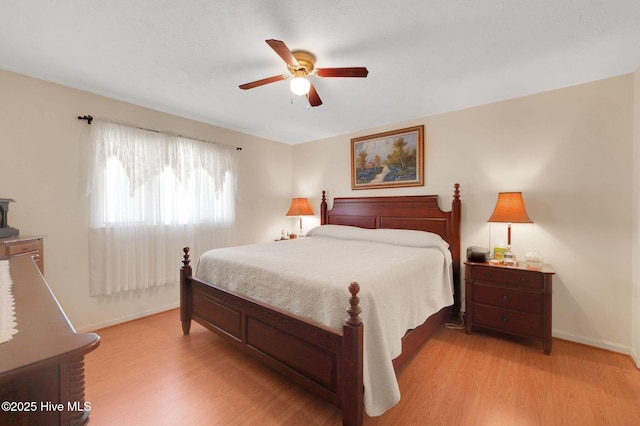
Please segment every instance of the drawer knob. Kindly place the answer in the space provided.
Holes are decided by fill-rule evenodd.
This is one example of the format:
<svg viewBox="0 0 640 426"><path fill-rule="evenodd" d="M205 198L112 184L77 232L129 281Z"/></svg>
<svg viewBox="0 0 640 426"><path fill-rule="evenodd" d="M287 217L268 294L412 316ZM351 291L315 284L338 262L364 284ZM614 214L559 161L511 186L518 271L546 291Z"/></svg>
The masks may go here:
<svg viewBox="0 0 640 426"><path fill-rule="evenodd" d="M525 277L521 277L520 280L521 283L523 283L527 282L527 279Z"/></svg>
<svg viewBox="0 0 640 426"><path fill-rule="evenodd" d="M492 274L490 273L492 272L485 272L485 277L490 278Z"/></svg>
<svg viewBox="0 0 640 426"><path fill-rule="evenodd" d="M502 318L501 316L501 321L504 323L508 322L508 318L504 316Z"/></svg>
<svg viewBox="0 0 640 426"><path fill-rule="evenodd" d="M502 295L502 300L506 302L507 301L509 301L509 296L507 295Z"/></svg>

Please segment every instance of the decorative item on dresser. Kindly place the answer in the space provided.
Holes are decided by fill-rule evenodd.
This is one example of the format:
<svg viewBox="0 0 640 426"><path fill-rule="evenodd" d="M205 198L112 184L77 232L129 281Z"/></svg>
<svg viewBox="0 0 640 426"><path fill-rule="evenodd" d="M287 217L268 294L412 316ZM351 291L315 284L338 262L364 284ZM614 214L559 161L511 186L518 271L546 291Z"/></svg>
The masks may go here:
<svg viewBox="0 0 640 426"><path fill-rule="evenodd" d="M43 275L44 273L44 255L43 236L15 236L17 237L0 238L0 257L21 256L30 256L36 264Z"/></svg>
<svg viewBox="0 0 640 426"><path fill-rule="evenodd" d="M552 323L552 277L555 272L550 264L542 264L539 268L533 269L523 266L510 267L486 263L465 262L465 293L466 303L465 322L466 334L471 333L473 326L485 328L516 335L541 339L543 344L544 353L549 355L552 347L551 327Z"/></svg>
<svg viewBox="0 0 640 426"><path fill-rule="evenodd" d="M17 236L19 234L19 230L15 228L8 226L8 219L9 203L16 200L5 198L0 198L0 238L13 237Z"/></svg>
<svg viewBox="0 0 640 426"><path fill-rule="evenodd" d="M348 318L340 329L335 329L256 300L249 295L243 295L192 275L189 257L189 248L185 248L184 265L181 269L181 319L184 333L189 334L191 320L196 321L306 389L340 407L342 411L344 425L362 425L364 413L363 344L365 330L360 314L363 309L357 283L348 287L352 297L347 301L347 281L344 287L345 292L344 307L349 306ZM440 325L460 311L460 204L459 185L456 183L451 212L441 211L436 195L416 196L335 198L332 209L328 209L324 191L321 206L321 224L352 229L357 233L383 228L392 232L417 232L411 230L428 231L417 233L447 242L451 263L449 271L453 277L453 305L444 307L424 320L423 324L407 332L399 343L402 352L393 361L392 369L400 370L422 346ZM291 242L301 246L313 242L311 237ZM284 249L288 243L278 243L278 249ZM332 311L337 307L331 306L326 311Z"/></svg>

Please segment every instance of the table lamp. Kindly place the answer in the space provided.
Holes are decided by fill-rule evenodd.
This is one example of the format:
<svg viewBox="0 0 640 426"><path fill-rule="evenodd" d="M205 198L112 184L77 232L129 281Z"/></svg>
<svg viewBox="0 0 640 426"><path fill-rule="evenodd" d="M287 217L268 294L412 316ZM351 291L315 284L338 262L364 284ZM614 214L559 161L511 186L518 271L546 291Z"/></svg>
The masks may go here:
<svg viewBox="0 0 640 426"><path fill-rule="evenodd" d="M289 209L285 216L299 216L299 232L298 236L302 236L302 215L315 215L311 207L307 198L293 198Z"/></svg>
<svg viewBox="0 0 640 426"><path fill-rule="evenodd" d="M494 210L488 222L508 223L508 231L507 250L504 254L504 264L507 265L515 266L516 262L515 257L511 251L511 223L533 223L526 211L521 192L502 192L498 194L498 199Z"/></svg>

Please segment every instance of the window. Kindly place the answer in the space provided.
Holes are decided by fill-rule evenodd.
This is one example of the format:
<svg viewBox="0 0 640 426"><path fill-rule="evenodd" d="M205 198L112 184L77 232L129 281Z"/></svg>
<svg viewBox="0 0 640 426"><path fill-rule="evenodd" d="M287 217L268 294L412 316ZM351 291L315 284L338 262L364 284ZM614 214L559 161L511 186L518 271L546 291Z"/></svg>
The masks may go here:
<svg viewBox="0 0 640 426"><path fill-rule="evenodd" d="M178 282L181 248L189 245L193 256L209 249L234 243L236 162L234 148L96 120L91 129L92 154L89 191L91 216L90 223L90 263L91 295L99 295Z"/></svg>

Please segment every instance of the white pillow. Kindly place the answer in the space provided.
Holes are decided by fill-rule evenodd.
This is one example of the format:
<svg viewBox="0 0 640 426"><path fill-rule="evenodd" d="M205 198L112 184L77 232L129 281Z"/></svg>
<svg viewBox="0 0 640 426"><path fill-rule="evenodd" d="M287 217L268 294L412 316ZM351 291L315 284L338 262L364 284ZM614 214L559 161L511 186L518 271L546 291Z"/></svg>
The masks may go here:
<svg viewBox="0 0 640 426"><path fill-rule="evenodd" d="M306 236L320 236L352 240L360 240L415 247L436 247L446 249L449 247L448 243L441 238L438 234L424 231L396 229L368 229L351 226L337 225L321 225L310 230Z"/></svg>

